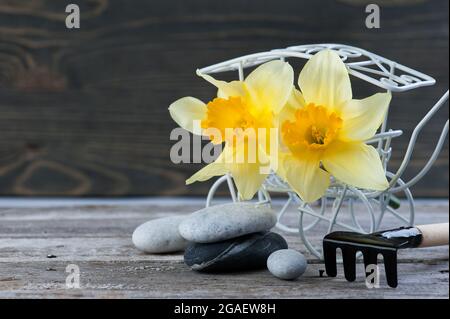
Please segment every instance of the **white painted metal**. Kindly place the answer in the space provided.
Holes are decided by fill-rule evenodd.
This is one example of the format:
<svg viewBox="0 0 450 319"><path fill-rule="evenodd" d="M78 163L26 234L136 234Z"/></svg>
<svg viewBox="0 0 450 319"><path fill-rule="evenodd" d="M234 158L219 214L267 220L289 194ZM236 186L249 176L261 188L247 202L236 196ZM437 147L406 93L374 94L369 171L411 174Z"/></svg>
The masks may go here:
<svg viewBox="0 0 450 319"><path fill-rule="evenodd" d="M387 129L387 115L378 133L366 143L375 143L386 172L386 176L390 181L390 186L385 192L377 192L351 187L338 181L334 180L319 204L317 213L311 205L303 202L281 178L274 173L268 176L258 195L258 202L271 202L270 193L284 193L288 195L288 199L278 215L277 227L283 231L292 233L298 232L303 242L309 251L318 258L322 258L321 249L314 246L308 239L307 232L313 231L317 224L324 222L328 224L327 231L331 231L337 228L361 232L372 232L378 230L385 215L389 213L405 225L414 225L414 201L410 188L422 178L431 168L443 147L449 130L449 121L447 120L436 146L427 163L417 175L405 183L401 178L411 159L416 141L422 129L449 99L448 90L423 118L415 128L412 135L401 166L395 174L388 171L388 163L392 153L391 143L393 138L400 136L403 132L399 130ZM321 50L328 49L336 51L346 65L351 75L388 91L393 92L403 92L421 87L432 85L436 82L432 77L378 55L356 47L338 44L313 44L296 46L247 55L200 69L201 73L209 74L230 71L237 71L239 80L246 78L244 72L246 68L255 66L274 59L287 60L297 58L308 59ZM226 182L233 201L240 201L231 176L225 175L214 183L209 192L206 205L210 206L217 190L220 185ZM401 192L405 194L409 210L409 215L405 217L389 206L389 202L393 195ZM282 219L289 206L294 204L298 206L299 216L299 224L297 229L283 224ZM358 222L354 208L355 202L361 202L366 209L370 217L370 224L365 227ZM346 202L353 225L340 221L339 216L344 211L343 206ZM305 214L314 218L313 222L305 226L304 220ZM331 210L331 217L327 216L327 210Z"/></svg>
<svg viewBox="0 0 450 319"><path fill-rule="evenodd" d="M200 69L199 72L208 74L238 70L240 78L244 78L243 69L261 64L270 60L296 58L308 59L321 50L328 49L336 51L341 57L349 69L350 74L363 80L390 91L397 92L401 92L421 87L435 84L435 80L431 77L427 75L378 55L359 48L340 44L313 44L309 45L304 45L294 46L283 49L277 49L265 52L257 53L244 56L233 59Z"/></svg>

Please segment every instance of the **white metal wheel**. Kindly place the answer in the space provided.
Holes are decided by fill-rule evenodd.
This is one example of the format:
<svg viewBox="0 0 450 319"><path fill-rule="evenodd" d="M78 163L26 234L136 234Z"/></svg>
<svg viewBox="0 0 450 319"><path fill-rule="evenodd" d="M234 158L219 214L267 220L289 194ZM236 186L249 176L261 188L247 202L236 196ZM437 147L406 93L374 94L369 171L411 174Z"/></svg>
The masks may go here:
<svg viewBox="0 0 450 319"><path fill-rule="evenodd" d="M232 202L236 202L239 200L238 195L235 188L234 183L231 176L227 174L227 175L222 176L216 180L209 190L206 201L206 207L210 207L218 189L222 184L226 183L231 197Z"/></svg>
<svg viewBox="0 0 450 319"><path fill-rule="evenodd" d="M402 205L407 205L407 208L404 213L401 212L391 205L389 203L394 195L390 192L382 194L377 198L371 199L374 205L378 206L380 211L376 223L376 230L379 230L382 225L382 222L386 214L390 214L398 220L399 220L402 226L413 226L415 222L415 207L413 195L408 187L404 188L406 183L400 178L396 182L395 187L401 188L406 200L402 201ZM388 171L386 174L388 178L393 178L394 174Z"/></svg>
<svg viewBox="0 0 450 319"><path fill-rule="evenodd" d="M211 187L208 193L205 206L208 207L212 206L213 201L217 191L221 185L226 183L232 202L240 202L239 194L235 186L232 176L228 174L226 174L215 181ZM270 203L271 201L270 195L268 191L263 187L261 187L257 195L257 204L263 204Z"/></svg>
<svg viewBox="0 0 450 319"><path fill-rule="evenodd" d="M278 212L276 228L277 228L285 232L298 234L298 226L294 227L288 226L283 223L283 218L287 212L287 210L291 205L295 205L297 209L303 202L296 193L292 192L288 192L288 199L279 212ZM306 231L316 226L321 220L319 217L314 217L312 221L310 221L308 225L304 225L304 230ZM323 197L320 201L321 204L320 207L319 215L322 216L325 214L327 202L327 198Z"/></svg>
<svg viewBox="0 0 450 319"><path fill-rule="evenodd" d="M345 186L339 190L338 195L334 198L328 199L327 201L332 200L332 204L330 208L322 199L322 204L319 209L319 212L315 212L311 206L306 203L302 203L299 208L299 221L298 232L303 243L310 252L319 259L323 259L322 248L314 245L310 238L311 237L310 233L313 232L316 238L319 230L316 226L323 222L324 226L320 231L322 232L321 237L337 229L367 233L375 231L376 219L372 205L362 191L352 187ZM370 223L366 229L355 223L353 218L354 212L349 214L348 218L351 223L344 221L339 217L344 215L347 210L353 209L353 206L349 203L356 200L360 201L368 214ZM305 216L311 216L320 220L313 225L316 227L307 228L305 224ZM325 214L318 213L325 209L322 205L326 205L325 211L331 210L330 214ZM345 203L349 205L346 207L342 206Z"/></svg>

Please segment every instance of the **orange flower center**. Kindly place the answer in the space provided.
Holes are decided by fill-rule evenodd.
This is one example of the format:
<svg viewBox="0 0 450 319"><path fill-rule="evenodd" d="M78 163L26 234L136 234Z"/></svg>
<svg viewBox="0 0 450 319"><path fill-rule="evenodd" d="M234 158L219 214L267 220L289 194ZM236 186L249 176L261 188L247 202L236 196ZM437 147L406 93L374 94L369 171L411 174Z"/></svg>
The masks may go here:
<svg viewBox="0 0 450 319"><path fill-rule="evenodd" d="M282 135L283 141L292 152L297 154L305 150L305 148L312 150L323 150L335 139L342 125L342 120L335 112L329 113L327 108L310 103L304 108L298 110L295 115L295 120L292 122L288 120L282 124Z"/></svg>
<svg viewBox="0 0 450 319"><path fill-rule="evenodd" d="M254 133L257 134L257 128L261 126L261 119L265 117L263 115L262 118L257 117L251 113L249 106L239 97L229 97L228 99L220 98L216 98L207 104L207 108L206 117L201 122L201 127L205 130L205 134L209 135L212 142L216 144L221 143L228 138L234 138L242 132L248 129L255 129ZM209 130L215 129L214 135ZM233 136L226 136L232 132ZM220 132L220 136L218 136L217 132Z"/></svg>

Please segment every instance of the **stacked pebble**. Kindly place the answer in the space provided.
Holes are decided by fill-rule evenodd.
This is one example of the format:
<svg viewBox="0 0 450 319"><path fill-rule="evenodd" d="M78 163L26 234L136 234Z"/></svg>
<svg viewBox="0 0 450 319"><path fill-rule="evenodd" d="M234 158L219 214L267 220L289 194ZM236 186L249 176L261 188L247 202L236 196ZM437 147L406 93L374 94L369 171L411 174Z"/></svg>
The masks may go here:
<svg viewBox="0 0 450 319"><path fill-rule="evenodd" d="M267 259L272 252L280 249L287 248L287 243L280 235L268 231L276 224L276 213L267 205L258 205L254 203L233 203L214 206L203 209L192 214L179 225L179 231L182 237L191 242L187 248L184 257L185 263L193 269L199 271L232 271L258 269L266 266Z"/></svg>
<svg viewBox="0 0 450 319"><path fill-rule="evenodd" d="M276 213L267 205L261 205L249 202L231 203L204 208L188 216L176 216L153 220L143 224L137 228L133 234L133 242L138 249L148 253L166 253L185 250L184 261L192 270L207 272L221 272L260 269L267 266L274 275L282 279L294 279L303 273L306 266L306 261L301 253L293 254L282 236L269 231L277 222ZM275 252L281 252L277 258ZM288 273L283 273L284 269Z"/></svg>

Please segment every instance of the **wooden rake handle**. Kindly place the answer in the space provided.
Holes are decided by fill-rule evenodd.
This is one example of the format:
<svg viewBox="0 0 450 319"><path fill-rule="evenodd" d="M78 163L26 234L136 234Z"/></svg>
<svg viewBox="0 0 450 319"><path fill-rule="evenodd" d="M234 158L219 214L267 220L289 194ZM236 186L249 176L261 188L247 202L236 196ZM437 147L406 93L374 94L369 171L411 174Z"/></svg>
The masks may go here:
<svg viewBox="0 0 450 319"><path fill-rule="evenodd" d="M421 243L418 247L429 247L434 246L449 245L449 223L437 223L439 224L434 224L415 226L420 231L422 235L422 239Z"/></svg>

